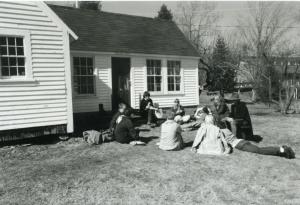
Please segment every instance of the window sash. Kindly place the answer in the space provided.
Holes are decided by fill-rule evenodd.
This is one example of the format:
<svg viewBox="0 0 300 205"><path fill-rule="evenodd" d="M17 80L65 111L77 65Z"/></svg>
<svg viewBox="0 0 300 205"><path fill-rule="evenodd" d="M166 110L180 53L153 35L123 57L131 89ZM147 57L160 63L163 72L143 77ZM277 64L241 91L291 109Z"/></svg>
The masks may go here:
<svg viewBox="0 0 300 205"><path fill-rule="evenodd" d="M181 75L181 68L180 61L167 61L167 83L168 91L180 91L181 89L181 84L182 80Z"/></svg>
<svg viewBox="0 0 300 205"><path fill-rule="evenodd" d="M147 60L146 65L147 63L147 90L151 92L161 92L162 90L162 75L161 60L155 60L149 59L151 60Z"/></svg>
<svg viewBox="0 0 300 205"><path fill-rule="evenodd" d="M26 60L24 48L24 37L19 37L7 35L1 35L0 38L0 67L1 69L0 76L4 78L16 77L20 76L24 77L26 74L25 66Z"/></svg>
<svg viewBox="0 0 300 205"><path fill-rule="evenodd" d="M79 95L85 95L95 94L95 85L94 66L93 57L85 57L79 56L81 57L73 57L73 72L74 88Z"/></svg>

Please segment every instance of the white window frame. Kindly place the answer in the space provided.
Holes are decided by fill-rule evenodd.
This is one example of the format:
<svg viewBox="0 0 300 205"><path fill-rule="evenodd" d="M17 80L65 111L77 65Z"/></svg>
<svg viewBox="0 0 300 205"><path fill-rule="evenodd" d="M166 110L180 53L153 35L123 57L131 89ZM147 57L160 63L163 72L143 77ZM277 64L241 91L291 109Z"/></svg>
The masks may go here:
<svg viewBox="0 0 300 205"><path fill-rule="evenodd" d="M7 82L12 81L10 82L21 81L33 81L32 67L31 48L31 41L30 32L29 30L15 29L0 29L0 36L11 37L22 37L23 39L24 52L25 62L25 75L23 76L1 76L2 73L0 71L0 82Z"/></svg>
<svg viewBox="0 0 300 205"><path fill-rule="evenodd" d="M166 84L166 93L169 94L182 94L183 92L183 75L182 62L180 60L174 59L167 59L166 62L166 82L165 80ZM168 71L168 61L179 62L180 66L180 71L179 75L175 75L175 72L173 76L173 77L176 76L180 76L180 88L179 90L169 91L168 86L168 76L169 78Z"/></svg>
<svg viewBox="0 0 300 205"><path fill-rule="evenodd" d="M146 77L145 78L145 90L147 90L148 92L147 73L147 60L160 60L161 62L161 77L162 75L161 84L162 84L161 91L157 92L158 91L150 91L149 90L150 94L155 96L156 94L157 96L164 95L171 95L169 96L176 95L184 95L184 70L182 66L182 60L181 60L177 58L158 58L152 57L154 58L146 58L145 61L145 68L144 72ZM180 91L168 91L168 82L167 65L167 61L179 61L180 63L180 74L181 78Z"/></svg>
<svg viewBox="0 0 300 205"><path fill-rule="evenodd" d="M145 61L145 65L146 69L145 70L146 78L145 82L146 86L146 90L150 92L150 94L163 94L164 92L164 78L163 65L163 61L162 59L152 58L147 58ZM148 74L147 69L148 71L147 62L148 60L159 61L160 61L161 68L160 66L161 72L161 90L159 91L149 91L148 88ZM155 76L157 75L153 75L151 76Z"/></svg>
<svg viewBox="0 0 300 205"><path fill-rule="evenodd" d="M96 83L97 78L95 77L97 76L96 71L95 60L95 56L91 55L83 54L75 54L71 56L72 74L72 87L73 93L75 97L96 97L97 94ZM74 57L79 57L92 58L93 64L93 68L94 86L94 93L82 94L78 93L75 88L74 85L75 70L74 67Z"/></svg>

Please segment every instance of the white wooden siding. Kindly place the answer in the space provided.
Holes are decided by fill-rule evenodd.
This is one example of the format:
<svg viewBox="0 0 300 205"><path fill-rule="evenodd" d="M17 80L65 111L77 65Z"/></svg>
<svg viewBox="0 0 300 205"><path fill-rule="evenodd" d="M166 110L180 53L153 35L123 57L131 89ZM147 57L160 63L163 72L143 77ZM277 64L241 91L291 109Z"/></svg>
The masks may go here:
<svg viewBox="0 0 300 205"><path fill-rule="evenodd" d="M152 95L151 97L153 101L159 103L160 107L169 107L173 105L174 99L178 98L183 106L194 106L199 104L198 78L198 61L195 59L181 59L175 58L171 60L181 60L181 66L183 70L183 92L179 94L174 94ZM139 108L140 99L144 92L147 88L146 65L146 58L142 57L131 57L132 67L132 72L133 72L131 76L133 77L132 83L131 96L132 101L131 105L135 108ZM154 58L159 59L166 62L167 58Z"/></svg>
<svg viewBox="0 0 300 205"><path fill-rule="evenodd" d="M111 110L111 95L112 91L111 76L111 58L110 56L102 55L96 55L95 57L94 55L95 71L94 73L95 77L95 87L96 91L95 95L87 96L81 96L77 94L73 91L73 105L74 113L89 112L97 112L99 109L99 104L103 104L104 110L108 110L107 111ZM72 54L72 56L85 56L84 54ZM88 55L86 56L91 56L92 55Z"/></svg>
<svg viewBox="0 0 300 205"><path fill-rule="evenodd" d="M91 96L79 96L74 93L73 94L74 113L87 112L94 112L98 111L100 103L104 105L104 110L111 110L111 95L112 91L111 70L111 55L90 53L88 52L74 52L72 56L94 56L96 73L95 71L96 85L96 94ZM183 92L179 94L163 95L152 95L151 97L154 102L158 102L161 107L170 107L173 103L175 98L179 98L183 106L193 106L198 105L199 101L198 84L198 59L171 58L173 60L180 60L183 71ZM144 91L147 89L146 68L146 61L147 57L127 55L120 55L120 57L129 57L131 61L130 82L131 80L131 107L138 109L139 107L139 103ZM155 59L160 59L165 62L170 58L162 57L155 57ZM113 55L113 57L119 57L119 55Z"/></svg>
<svg viewBox="0 0 300 205"><path fill-rule="evenodd" d="M64 36L61 27L57 25L47 13L34 2L22 2L0 2L0 28L30 30L31 48L31 54L33 80L37 82L29 83L6 83L0 82L0 130L4 130L52 125L67 124L67 107L66 84L64 45Z"/></svg>

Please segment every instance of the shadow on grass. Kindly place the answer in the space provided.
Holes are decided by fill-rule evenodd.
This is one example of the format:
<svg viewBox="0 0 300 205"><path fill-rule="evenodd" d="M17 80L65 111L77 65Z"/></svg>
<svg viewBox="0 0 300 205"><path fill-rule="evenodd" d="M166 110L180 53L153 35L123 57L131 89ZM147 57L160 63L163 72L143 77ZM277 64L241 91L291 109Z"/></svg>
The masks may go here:
<svg viewBox="0 0 300 205"><path fill-rule="evenodd" d="M139 137L140 141L141 141L147 144L151 141L155 139L156 139L160 138L156 136L152 136L148 137Z"/></svg>
<svg viewBox="0 0 300 205"><path fill-rule="evenodd" d="M251 115L259 116L263 116L270 115L270 113L256 112L258 113L251 113Z"/></svg>
<svg viewBox="0 0 300 205"><path fill-rule="evenodd" d="M29 145L49 145L59 143L57 142L62 141L59 139L59 135L43 135L45 136L41 136L32 138L27 138L18 140L2 142L0 145L0 147L9 146L22 145L20 146Z"/></svg>
<svg viewBox="0 0 300 205"><path fill-rule="evenodd" d="M262 141L264 139L259 135L254 135L250 138L251 137L247 138L246 139L246 140L258 143Z"/></svg>

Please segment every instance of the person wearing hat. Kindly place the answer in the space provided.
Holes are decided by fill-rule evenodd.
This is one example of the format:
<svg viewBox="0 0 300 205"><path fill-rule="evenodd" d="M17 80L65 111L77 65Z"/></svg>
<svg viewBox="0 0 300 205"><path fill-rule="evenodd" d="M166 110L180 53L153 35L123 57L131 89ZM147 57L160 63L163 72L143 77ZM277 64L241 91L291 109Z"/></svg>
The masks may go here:
<svg viewBox="0 0 300 205"><path fill-rule="evenodd" d="M259 147L253 144L246 140L242 139L238 139L230 130L226 128L224 129L216 126L214 117L212 115L208 115L205 119L206 126L201 126L194 141L192 148L192 152L215 154L219 154L228 153L225 148L223 152L221 152L218 146L211 146L214 139L216 143L220 143L215 139L222 139L222 144L225 145L224 142L230 145L234 148L243 151L253 153L264 155L270 155L288 158L291 159L295 158L295 154L293 150L289 147L285 145L281 146L277 146ZM210 140L203 144L204 140L208 136ZM197 148L200 144L201 149Z"/></svg>
<svg viewBox="0 0 300 205"><path fill-rule="evenodd" d="M251 139L253 136L253 131L252 124L249 112L247 107L245 103L240 100L238 93L232 93L231 97L227 99L226 100L233 103L231 106L231 110L229 116L229 117L231 117L226 120L230 122L231 130L235 136L239 138L246 139Z"/></svg>
<svg viewBox="0 0 300 205"><path fill-rule="evenodd" d="M184 145L181 133L182 131L180 125L174 121L175 115L175 113L170 110L167 110L166 115L167 115L167 119L161 126L161 132L160 141L158 144L160 149L168 151L174 151L183 149Z"/></svg>

